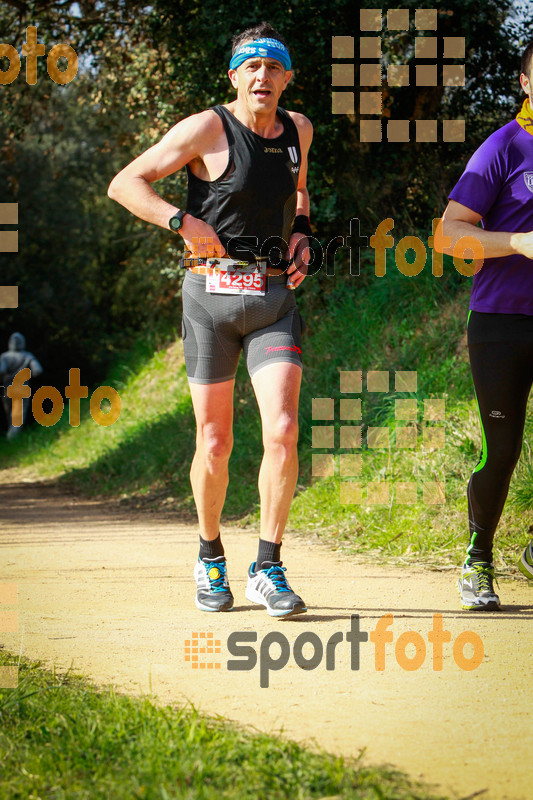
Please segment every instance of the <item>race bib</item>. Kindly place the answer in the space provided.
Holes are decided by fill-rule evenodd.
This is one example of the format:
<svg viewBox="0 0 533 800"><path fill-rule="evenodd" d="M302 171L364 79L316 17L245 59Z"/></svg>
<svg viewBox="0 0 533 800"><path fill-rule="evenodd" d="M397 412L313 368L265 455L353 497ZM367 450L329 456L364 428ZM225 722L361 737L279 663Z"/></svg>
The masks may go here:
<svg viewBox="0 0 533 800"><path fill-rule="evenodd" d="M206 280L206 291L211 293L234 294L262 296L266 294L266 261L260 261L250 264L246 262L227 258L209 258L206 262L207 269Z"/></svg>

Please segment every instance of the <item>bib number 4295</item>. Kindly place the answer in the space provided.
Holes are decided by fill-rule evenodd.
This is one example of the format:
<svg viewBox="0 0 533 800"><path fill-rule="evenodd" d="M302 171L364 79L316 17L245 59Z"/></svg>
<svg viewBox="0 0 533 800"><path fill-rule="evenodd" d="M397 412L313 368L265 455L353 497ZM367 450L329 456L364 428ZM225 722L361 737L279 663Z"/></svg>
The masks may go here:
<svg viewBox="0 0 533 800"><path fill-rule="evenodd" d="M220 272L220 285L225 287L238 289L249 288L260 290L263 288L264 278L261 274L255 273L238 273Z"/></svg>
<svg viewBox="0 0 533 800"><path fill-rule="evenodd" d="M240 294L262 296L266 291L266 263L247 264L246 262L233 262L229 259L212 260L207 261L208 270L206 277L206 291L211 293L234 294Z"/></svg>

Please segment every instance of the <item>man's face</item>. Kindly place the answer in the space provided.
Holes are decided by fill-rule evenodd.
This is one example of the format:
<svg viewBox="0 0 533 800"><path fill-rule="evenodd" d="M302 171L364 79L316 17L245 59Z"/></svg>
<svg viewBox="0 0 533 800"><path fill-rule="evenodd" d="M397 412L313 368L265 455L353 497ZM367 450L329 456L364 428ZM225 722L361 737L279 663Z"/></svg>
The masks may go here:
<svg viewBox="0 0 533 800"><path fill-rule="evenodd" d="M235 70L229 70L229 76L233 86L237 89L238 99L245 102L251 111L263 113L276 108L280 97L287 85L292 75L292 71L286 71L281 63L274 58L253 57L246 60Z"/></svg>

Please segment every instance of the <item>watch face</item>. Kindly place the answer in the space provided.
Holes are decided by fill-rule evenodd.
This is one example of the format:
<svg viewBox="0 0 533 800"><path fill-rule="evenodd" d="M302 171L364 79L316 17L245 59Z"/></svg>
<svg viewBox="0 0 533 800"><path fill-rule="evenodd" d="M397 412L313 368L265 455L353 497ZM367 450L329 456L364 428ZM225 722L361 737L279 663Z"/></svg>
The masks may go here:
<svg viewBox="0 0 533 800"><path fill-rule="evenodd" d="M173 216L169 221L169 227L174 231L179 231L183 224L183 220L182 216L178 217L179 216Z"/></svg>

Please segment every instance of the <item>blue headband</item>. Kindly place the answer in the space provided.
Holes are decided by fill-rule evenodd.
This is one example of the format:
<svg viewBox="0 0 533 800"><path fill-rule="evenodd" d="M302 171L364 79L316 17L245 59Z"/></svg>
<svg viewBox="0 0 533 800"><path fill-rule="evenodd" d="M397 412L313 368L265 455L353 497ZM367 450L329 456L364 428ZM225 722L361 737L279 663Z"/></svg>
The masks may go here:
<svg viewBox="0 0 533 800"><path fill-rule="evenodd" d="M271 58L278 60L286 70L290 70L291 66L291 61L288 50L280 41L270 38L261 38L243 45L233 54L229 65L230 69L235 69L247 60L254 57Z"/></svg>

